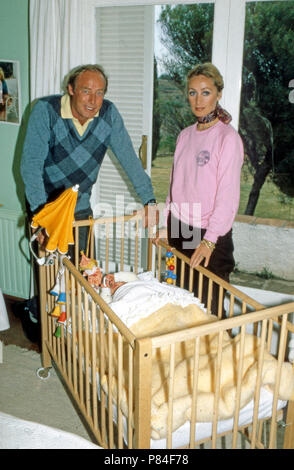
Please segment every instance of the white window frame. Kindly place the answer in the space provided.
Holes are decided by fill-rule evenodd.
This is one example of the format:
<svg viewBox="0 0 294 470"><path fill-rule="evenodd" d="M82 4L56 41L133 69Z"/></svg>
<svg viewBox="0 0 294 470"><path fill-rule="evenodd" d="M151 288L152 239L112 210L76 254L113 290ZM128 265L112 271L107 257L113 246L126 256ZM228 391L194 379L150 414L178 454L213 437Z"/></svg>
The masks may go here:
<svg viewBox="0 0 294 470"><path fill-rule="evenodd" d="M95 8L105 6L114 6L155 5L171 5L181 3L189 4L202 3L214 3L214 24L212 54L212 61L220 70L224 78L225 86L221 103L233 116L232 124L238 130L239 119L240 101L242 82L243 52L245 22L246 4L255 1L274 1L271 0L168 0L86 0L84 21L86 27L84 28L87 38L83 43L87 45L85 53L90 61L94 61L96 56L95 43Z"/></svg>

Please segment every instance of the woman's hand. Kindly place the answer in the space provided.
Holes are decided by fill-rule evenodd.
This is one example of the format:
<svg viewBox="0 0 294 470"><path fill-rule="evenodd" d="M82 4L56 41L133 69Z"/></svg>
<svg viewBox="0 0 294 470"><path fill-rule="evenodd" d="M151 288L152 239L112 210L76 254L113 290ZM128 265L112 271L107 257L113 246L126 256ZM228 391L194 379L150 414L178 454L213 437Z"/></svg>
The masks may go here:
<svg viewBox="0 0 294 470"><path fill-rule="evenodd" d="M156 234L156 236L151 240L156 244L154 245L158 246L159 240L162 239L168 242L167 228L165 227L164 227L160 229L159 230Z"/></svg>
<svg viewBox="0 0 294 470"><path fill-rule="evenodd" d="M199 265L204 260L205 260L204 265L205 269L208 266L213 249L209 248L206 244L201 242L195 250L192 256L191 255L190 266L193 268Z"/></svg>

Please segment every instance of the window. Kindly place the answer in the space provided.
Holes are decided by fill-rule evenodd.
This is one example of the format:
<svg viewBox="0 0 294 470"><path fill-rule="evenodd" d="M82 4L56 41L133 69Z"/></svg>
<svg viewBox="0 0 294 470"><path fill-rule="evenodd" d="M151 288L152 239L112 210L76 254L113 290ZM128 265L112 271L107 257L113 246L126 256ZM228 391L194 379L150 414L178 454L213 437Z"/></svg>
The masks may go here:
<svg viewBox="0 0 294 470"><path fill-rule="evenodd" d="M243 190L240 207L240 212L261 217L277 218L293 220L294 216L293 198L294 194L294 182L293 178L294 170L293 159L294 137L293 103L291 103L289 85L294 76L293 68L294 56L294 34L293 30L294 12L294 1L269 1L267 2L247 2L246 7L246 19L245 24L241 98L239 130L245 145L246 158L243 170Z"/></svg>

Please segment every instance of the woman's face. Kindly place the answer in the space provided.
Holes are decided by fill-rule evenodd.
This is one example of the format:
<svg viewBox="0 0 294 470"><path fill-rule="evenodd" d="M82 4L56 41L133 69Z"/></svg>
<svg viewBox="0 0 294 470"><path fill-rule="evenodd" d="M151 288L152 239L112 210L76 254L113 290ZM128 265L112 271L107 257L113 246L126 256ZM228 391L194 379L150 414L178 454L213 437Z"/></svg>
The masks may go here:
<svg viewBox="0 0 294 470"><path fill-rule="evenodd" d="M214 110L218 101L221 97L222 93L218 91L212 79L203 75L198 75L193 77L189 80L188 87L188 97L192 112L198 118L205 116Z"/></svg>

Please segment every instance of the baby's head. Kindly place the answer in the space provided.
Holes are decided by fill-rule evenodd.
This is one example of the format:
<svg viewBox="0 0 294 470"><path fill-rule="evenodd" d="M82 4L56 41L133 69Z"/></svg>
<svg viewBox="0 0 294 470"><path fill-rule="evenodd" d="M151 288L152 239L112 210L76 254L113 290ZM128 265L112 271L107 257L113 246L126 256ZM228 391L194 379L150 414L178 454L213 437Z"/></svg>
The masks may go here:
<svg viewBox="0 0 294 470"><path fill-rule="evenodd" d="M110 288L111 290L111 295L113 295L116 290L121 286L129 282L136 280L138 280L138 278L135 273L131 272L119 272L112 274L108 274L104 277L103 281L103 285Z"/></svg>

